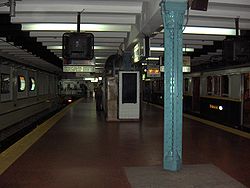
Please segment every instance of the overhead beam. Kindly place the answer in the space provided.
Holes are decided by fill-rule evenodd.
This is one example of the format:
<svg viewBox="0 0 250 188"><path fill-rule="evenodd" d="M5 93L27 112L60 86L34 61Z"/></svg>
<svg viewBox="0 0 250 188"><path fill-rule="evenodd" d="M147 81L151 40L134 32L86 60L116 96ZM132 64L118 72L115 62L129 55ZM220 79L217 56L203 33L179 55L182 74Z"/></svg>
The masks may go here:
<svg viewBox="0 0 250 188"><path fill-rule="evenodd" d="M213 45L213 41L199 40L183 40L183 44L186 45L186 44L195 45ZM164 40L163 42L163 39L152 39L151 42L151 46L153 46L153 44L163 44Z"/></svg>
<svg viewBox="0 0 250 188"><path fill-rule="evenodd" d="M138 38L143 37L143 35L147 35L149 36L159 28L162 23L162 21L159 4L160 4L161 0L156 0L152 1L144 2L144 3L142 7L142 12L140 16L137 20L137 21L136 25L131 28L131 33L130 33L126 42L126 48L131 48L134 44Z"/></svg>
<svg viewBox="0 0 250 188"><path fill-rule="evenodd" d="M235 27L235 23L234 19L236 18L223 18L225 19L220 18L202 17L190 17L188 24L188 26L198 26L196 25L207 27L214 27L229 28L233 28ZM240 19L239 25L240 27L240 29L249 29L250 27L250 20Z"/></svg>
<svg viewBox="0 0 250 188"><path fill-rule="evenodd" d="M103 3L104 1L66 1L55 0L51 1L45 0L41 1L25 0L26 1L17 2L16 10L17 14L19 12L81 12L84 8L84 12L89 13L120 13L129 14L134 13L136 14L141 12L141 10L142 2L112 1L105 1L105 3Z"/></svg>
<svg viewBox="0 0 250 188"><path fill-rule="evenodd" d="M250 8L248 7L243 7L231 6L233 5L226 7L228 6L224 6L212 5L208 7L207 11L200 11L190 10L190 16L198 16L214 18L234 18L239 17L242 19L249 19L250 17Z"/></svg>
<svg viewBox="0 0 250 188"><path fill-rule="evenodd" d="M102 38L104 37L100 38L95 36L95 43L119 43L124 42L124 38ZM39 42L62 42L62 37L38 37L37 40Z"/></svg>
<svg viewBox="0 0 250 188"><path fill-rule="evenodd" d="M210 41L208 40L215 41L221 41L225 39L227 37L223 36L209 35L205 35L189 34L183 34L183 39L186 40L203 40ZM160 33L158 34L152 38L156 39L162 39L163 41L163 33Z"/></svg>
<svg viewBox="0 0 250 188"><path fill-rule="evenodd" d="M96 47L97 46L101 46L114 47L118 49L120 45L120 43L114 43L102 42L104 43L95 42ZM53 42L43 42L41 43L45 46L62 46L62 41L55 42L51 41Z"/></svg>

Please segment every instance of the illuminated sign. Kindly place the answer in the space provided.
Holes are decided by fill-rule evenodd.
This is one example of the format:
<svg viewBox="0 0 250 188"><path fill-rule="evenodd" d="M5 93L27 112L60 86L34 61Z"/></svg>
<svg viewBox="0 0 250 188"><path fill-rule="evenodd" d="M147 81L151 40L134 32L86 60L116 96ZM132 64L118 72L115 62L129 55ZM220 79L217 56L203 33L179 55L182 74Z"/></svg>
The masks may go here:
<svg viewBox="0 0 250 188"><path fill-rule="evenodd" d="M77 72L81 73L82 72L84 73L95 72L95 66L74 66L66 65L68 66L63 66L63 72Z"/></svg>
<svg viewBox="0 0 250 188"><path fill-rule="evenodd" d="M210 104L209 105L210 110L211 109L218 110L222 111L224 109L223 106L216 105Z"/></svg>
<svg viewBox="0 0 250 188"><path fill-rule="evenodd" d="M140 43L137 43L134 47L134 63L136 63L140 61Z"/></svg>
<svg viewBox="0 0 250 188"><path fill-rule="evenodd" d="M147 71L147 77L159 77L160 76L160 72L159 68L149 68Z"/></svg>
<svg viewBox="0 0 250 188"><path fill-rule="evenodd" d="M160 66L159 61L149 61L147 64L147 77L150 78L155 77L153 78L157 77L161 77Z"/></svg>
<svg viewBox="0 0 250 188"><path fill-rule="evenodd" d="M143 59L145 57L149 57L151 53L150 52L150 39L149 37L145 37L145 38L139 40L137 44L135 45L133 50L134 54L133 53L134 58L132 59L134 59L134 63L136 63Z"/></svg>
<svg viewBox="0 0 250 188"><path fill-rule="evenodd" d="M190 56L183 56L183 66L182 71L186 73L189 72L191 72L191 63ZM160 67L160 72L164 72L164 65L163 65L161 66Z"/></svg>

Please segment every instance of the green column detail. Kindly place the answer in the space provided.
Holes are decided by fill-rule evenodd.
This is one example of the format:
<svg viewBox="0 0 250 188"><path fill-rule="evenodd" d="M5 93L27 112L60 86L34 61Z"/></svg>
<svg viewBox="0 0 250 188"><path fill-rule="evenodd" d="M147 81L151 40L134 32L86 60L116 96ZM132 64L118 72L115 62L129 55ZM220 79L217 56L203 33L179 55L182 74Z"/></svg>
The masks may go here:
<svg viewBox="0 0 250 188"><path fill-rule="evenodd" d="M182 92L183 74L182 70L183 64L183 53L182 51L183 45L182 41L183 37L183 24L185 11L187 7L186 2L161 1L161 7L164 29L164 93L164 149L163 168L170 171L177 171L181 169L182 163Z"/></svg>

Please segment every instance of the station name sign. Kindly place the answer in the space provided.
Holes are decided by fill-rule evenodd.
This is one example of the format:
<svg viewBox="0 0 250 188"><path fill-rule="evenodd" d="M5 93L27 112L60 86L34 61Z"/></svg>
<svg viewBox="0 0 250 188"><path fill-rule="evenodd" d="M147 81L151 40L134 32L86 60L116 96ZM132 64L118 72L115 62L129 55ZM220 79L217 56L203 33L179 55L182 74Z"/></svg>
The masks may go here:
<svg viewBox="0 0 250 188"><path fill-rule="evenodd" d="M72 72L77 73L75 72L82 73L91 73L93 72L94 74L95 70L95 66L88 66L86 65L82 66L84 65L79 66L75 66L74 64L73 66L69 65L65 66L67 65L63 66L63 72Z"/></svg>
<svg viewBox="0 0 250 188"><path fill-rule="evenodd" d="M222 111L224 109L223 106L216 105L212 104L209 104L209 108L211 109L218 110Z"/></svg>

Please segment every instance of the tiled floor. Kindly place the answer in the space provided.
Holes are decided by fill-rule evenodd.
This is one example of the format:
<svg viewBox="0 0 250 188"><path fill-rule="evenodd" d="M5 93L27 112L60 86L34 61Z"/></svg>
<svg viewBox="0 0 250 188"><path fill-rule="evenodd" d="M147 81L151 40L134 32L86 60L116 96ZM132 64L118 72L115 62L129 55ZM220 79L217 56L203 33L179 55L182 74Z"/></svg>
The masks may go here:
<svg viewBox="0 0 250 188"><path fill-rule="evenodd" d="M143 120L140 122L115 122L109 123L105 122L103 114L95 112L95 104L91 101L83 101L75 106L48 132L15 162L4 174L0 176L0 188L63 188L126 188L130 187L123 167L161 165L162 158L163 116L162 110L149 105L143 105ZM239 137L211 127L206 126L192 120L184 119L183 132L183 164L189 164L212 163L225 172L248 187L250 187L250 140Z"/></svg>

